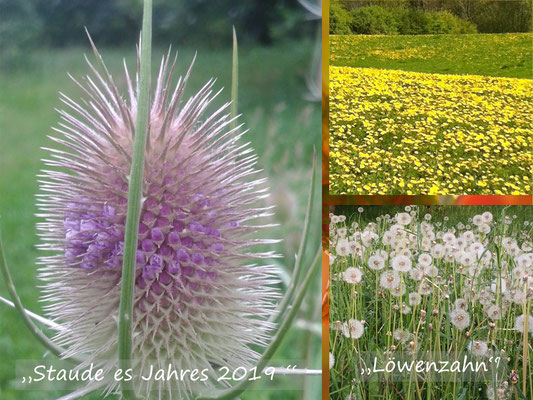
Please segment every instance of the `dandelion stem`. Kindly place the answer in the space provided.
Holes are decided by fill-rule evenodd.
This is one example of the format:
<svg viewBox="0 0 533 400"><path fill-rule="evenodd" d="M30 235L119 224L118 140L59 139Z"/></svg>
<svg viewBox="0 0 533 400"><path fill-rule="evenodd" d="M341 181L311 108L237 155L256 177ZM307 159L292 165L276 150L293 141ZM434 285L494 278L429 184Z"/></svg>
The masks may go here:
<svg viewBox="0 0 533 400"><path fill-rule="evenodd" d="M149 111L149 96L151 57L152 0L144 0L142 31L140 54L140 76L136 122L133 149L132 162L130 175L125 233L124 248L118 330L119 334L118 352L119 362L119 368L125 371L131 369L133 296L135 275L136 252L138 236L138 231L142 201L142 183ZM123 380L121 384L122 396L127 399L133 398L131 380Z"/></svg>
<svg viewBox="0 0 533 400"><path fill-rule="evenodd" d="M529 352L528 347L528 339L529 329L528 325L529 321L528 317L529 315L529 311L527 306L529 301L525 300L523 304L524 325L523 326L523 337L522 341L523 345L522 364L523 368L522 374L522 378L523 392L526 393L527 382L526 375L527 377L528 355ZM524 293L527 289L526 283L524 283Z"/></svg>

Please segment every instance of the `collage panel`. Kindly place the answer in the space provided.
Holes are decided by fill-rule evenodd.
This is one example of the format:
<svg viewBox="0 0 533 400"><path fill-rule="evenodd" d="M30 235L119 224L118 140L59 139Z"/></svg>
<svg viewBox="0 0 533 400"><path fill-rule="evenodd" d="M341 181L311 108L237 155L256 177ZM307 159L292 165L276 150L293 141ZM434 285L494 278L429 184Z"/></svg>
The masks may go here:
<svg viewBox="0 0 533 400"><path fill-rule="evenodd" d="M319 400L321 396L321 286L320 165L315 152L321 146L320 0L194 0L0 0L0 400L223 400Z"/></svg>
<svg viewBox="0 0 533 400"><path fill-rule="evenodd" d="M533 389L531 350L533 280L533 206L456 206L452 205L384 206L351 206L330 206L329 222L329 322L327 362L329 375L329 399L347 400L374 399L530 399Z"/></svg>
<svg viewBox="0 0 533 400"><path fill-rule="evenodd" d="M533 35L531 31L531 1L446 0L442 1L375 1L330 0L328 52L324 52L325 61L329 63L328 152L328 187L330 195L527 195L533 192L533 134L531 128L533 124Z"/></svg>
<svg viewBox="0 0 533 400"><path fill-rule="evenodd" d="M323 349L323 398L339 400L394 399L530 399L533 395L531 334L533 286L532 273L533 161L533 45L531 1L489 1L463 0L421 1L332 0L324 2L323 37Z"/></svg>

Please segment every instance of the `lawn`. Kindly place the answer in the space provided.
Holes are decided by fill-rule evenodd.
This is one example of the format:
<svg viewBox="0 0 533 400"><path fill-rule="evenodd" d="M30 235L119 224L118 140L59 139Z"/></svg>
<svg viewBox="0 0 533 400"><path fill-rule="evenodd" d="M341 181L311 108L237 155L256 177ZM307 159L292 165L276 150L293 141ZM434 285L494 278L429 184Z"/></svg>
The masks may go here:
<svg viewBox="0 0 533 400"><path fill-rule="evenodd" d="M533 267L532 239L533 207L527 206L500 207L496 206L348 207L336 207L330 223L330 398L335 400L406 399L530 399L533 391L530 342L528 332L532 332L531 301L527 281ZM390 359L398 361L438 360L451 362L440 374L404 373L381 374L378 370ZM465 355L469 362L486 364L479 374L460 372L449 367L454 360L464 361ZM497 365L490 361L500 356L501 362Z"/></svg>
<svg viewBox="0 0 533 400"><path fill-rule="evenodd" d="M533 78L533 33L521 34L475 34L453 35L399 35L395 36L373 35L334 35L330 36L330 66L367 67L385 69L398 69L406 71L448 74L462 74L517 78Z"/></svg>
<svg viewBox="0 0 533 400"><path fill-rule="evenodd" d="M330 97L330 191L334 194L531 194L533 147L533 85L532 76L532 34L503 34L499 35L476 35L404 36L331 36Z"/></svg>
<svg viewBox="0 0 533 400"><path fill-rule="evenodd" d="M46 135L52 134L51 127L57 125L59 118L54 108L62 107L57 92L62 91L74 99L80 98L81 92L68 77L67 71L77 78L89 71L82 57L84 52L91 56L90 47L82 49L43 50L28 54L24 64L13 70L0 72L0 225L12 274L17 288L26 308L41 314L35 262L39 252L34 248L38 241L35 233L36 211L34 195L38 192L37 173L44 166L40 160L46 155L40 146L52 146ZM319 145L320 105L304 101L305 88L305 76L308 72L313 46L311 42L289 42L268 48L240 48L239 110L250 131L246 137L258 153L260 167L268 178L273 196L268 201L278 207L272 222L279 224L268 233L274 237L284 237L284 242L275 249L284 256L278 263L292 265L300 235L306 201L313 147ZM0 346L3 354L0 369L0 398L8 400L21 399L53 399L65 394L59 385L54 385L46 392L14 390L16 359L42 359L44 352L43 347L27 331L20 318L12 309L0 303ZM229 88L231 80L231 50L199 50L186 95L191 94L212 77L218 77L216 86ZM298 367L319 368L318 348L321 338L317 335L307 335L308 339L301 341L302 330L294 328L278 353L275 359L298 360ZM102 54L119 86L125 82L121 79L122 57L126 58L131 71L135 55L133 49L103 49ZM179 48L178 73L183 75L197 49ZM304 379L280 380L290 389L281 393L288 398L299 398L303 392L291 389L304 387ZM302 318L319 320L319 307L310 299L302 312ZM278 399L279 391L252 391L242 398ZM305 379L306 393L319 392L319 379ZM158 67L158 61L166 49L157 49L154 56L154 73ZM216 103L221 104L229 100L229 89L225 89ZM311 237L312 243L319 244L319 226ZM0 282L0 296L9 297L4 284ZM307 352L311 344L316 351ZM98 394L86 398L98 399Z"/></svg>

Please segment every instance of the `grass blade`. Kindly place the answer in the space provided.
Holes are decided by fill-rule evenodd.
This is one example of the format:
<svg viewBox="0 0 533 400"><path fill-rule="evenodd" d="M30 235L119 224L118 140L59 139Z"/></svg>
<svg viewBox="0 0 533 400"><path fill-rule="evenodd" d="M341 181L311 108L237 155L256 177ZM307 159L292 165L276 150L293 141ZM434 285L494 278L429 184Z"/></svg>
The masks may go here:
<svg viewBox="0 0 533 400"><path fill-rule="evenodd" d="M238 111L238 45L236 31L233 25L233 43L232 66L232 74L231 97L231 107L230 112L232 121L230 125L230 129L232 130L236 128L236 118Z"/></svg>

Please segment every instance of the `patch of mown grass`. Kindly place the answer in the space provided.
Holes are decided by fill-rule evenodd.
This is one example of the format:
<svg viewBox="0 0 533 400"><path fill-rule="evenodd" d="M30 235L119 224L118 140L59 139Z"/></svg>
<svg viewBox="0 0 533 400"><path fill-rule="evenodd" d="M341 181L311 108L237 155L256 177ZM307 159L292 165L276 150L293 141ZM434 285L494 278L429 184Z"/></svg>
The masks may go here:
<svg viewBox="0 0 533 400"><path fill-rule="evenodd" d="M533 78L533 33L508 33L502 34L427 35L330 35L330 66L369 67L383 69L400 69L406 71L449 74L468 74L500 77Z"/></svg>

